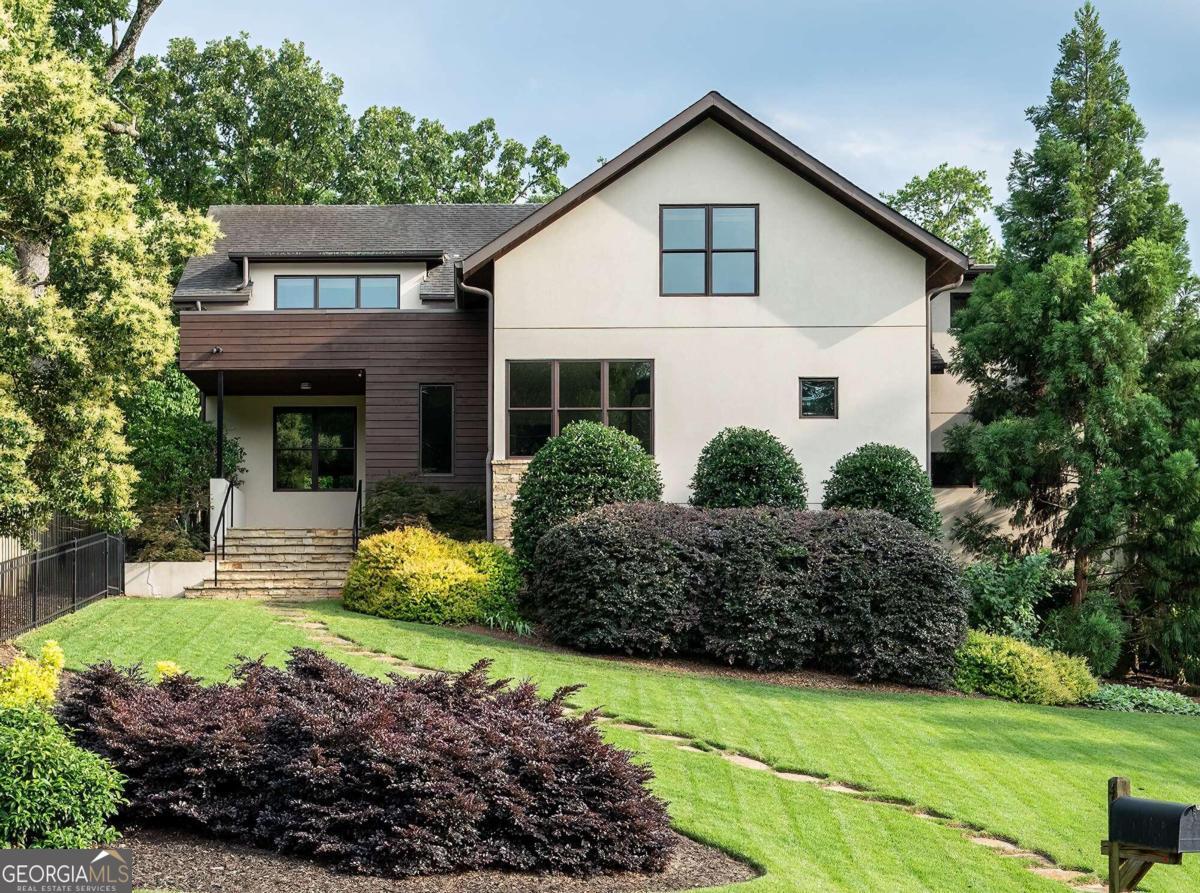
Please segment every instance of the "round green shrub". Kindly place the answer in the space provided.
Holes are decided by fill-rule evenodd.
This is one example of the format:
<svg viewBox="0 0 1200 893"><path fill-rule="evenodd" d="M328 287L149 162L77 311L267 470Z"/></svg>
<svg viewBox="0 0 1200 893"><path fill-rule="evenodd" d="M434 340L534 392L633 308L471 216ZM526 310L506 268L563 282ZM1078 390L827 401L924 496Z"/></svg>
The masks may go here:
<svg viewBox="0 0 1200 893"><path fill-rule="evenodd" d="M811 663L869 679L887 679L940 688L953 682L955 654L966 632L965 596L954 565L945 550L905 523L881 512L804 512L779 508L701 509L659 504L627 504L600 508L557 525L543 537L536 550L528 596L547 633L558 642L581 648L653 655L686 652L758 668L792 668Z"/></svg>
<svg viewBox="0 0 1200 893"><path fill-rule="evenodd" d="M570 424L541 448L531 460L519 486L513 517L513 549L522 568L529 569L539 539L554 525L597 506L616 503L656 500L662 496L662 482L657 464L636 438L619 430L593 422L580 421Z"/></svg>
<svg viewBox="0 0 1200 893"><path fill-rule="evenodd" d="M802 470L790 449L768 431L746 427L731 427L721 431L707 443L701 452L691 484L693 505L706 508L768 506L787 506L802 507L806 506L807 492Z"/></svg>
<svg viewBox="0 0 1200 893"><path fill-rule="evenodd" d="M900 447L870 442L844 456L835 463L830 479L825 482L823 508L864 509L879 509L912 524L934 538L941 535L941 518L936 509L930 479L913 453Z"/></svg>
<svg viewBox="0 0 1200 893"><path fill-rule="evenodd" d="M956 684L963 692L985 694L1017 702L1045 705L1077 704L1093 696L1098 687L1084 660L1041 648L1015 639L972 630L957 656Z"/></svg>
<svg viewBox="0 0 1200 893"><path fill-rule="evenodd" d="M434 624L462 624L478 619L480 601L488 591L488 578L473 564L463 544L424 528L408 527L368 537L362 540L349 570L343 592L344 605L349 609L391 619Z"/></svg>
<svg viewBox="0 0 1200 893"><path fill-rule="evenodd" d="M0 845L9 848L86 848L113 841L117 835L107 824L122 802L123 778L107 761L72 743L53 717L37 707L0 707Z"/></svg>
<svg viewBox="0 0 1200 893"><path fill-rule="evenodd" d="M1046 618L1041 635L1041 643L1047 647L1084 658L1094 673L1102 677L1110 674L1118 663L1128 632L1128 625L1122 617L1117 601L1109 593L1100 592L1091 594L1080 606L1065 606L1052 611Z"/></svg>
<svg viewBox="0 0 1200 893"><path fill-rule="evenodd" d="M1050 596L1058 575L1048 550L1016 559L1008 557L986 558L973 563L963 570L962 579L969 596L968 618L971 628L1032 642L1037 633L1040 621L1034 609L1037 604Z"/></svg>

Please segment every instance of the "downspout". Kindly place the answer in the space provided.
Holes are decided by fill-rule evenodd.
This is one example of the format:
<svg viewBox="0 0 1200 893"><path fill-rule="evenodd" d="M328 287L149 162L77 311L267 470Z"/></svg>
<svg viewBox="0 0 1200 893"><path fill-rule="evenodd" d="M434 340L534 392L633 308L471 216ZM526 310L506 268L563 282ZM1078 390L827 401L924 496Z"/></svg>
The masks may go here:
<svg viewBox="0 0 1200 893"><path fill-rule="evenodd" d="M236 290L240 291L244 291L252 284L250 278L250 264L248 256L244 256L242 259L243 272L242 281Z"/></svg>
<svg viewBox="0 0 1200 893"><path fill-rule="evenodd" d="M926 466L931 475L932 436L931 423L931 371L929 366L931 353L933 348L932 335L931 305L934 298L943 293L958 288L963 284L965 277L965 270L955 281L947 285L927 291L925 310L926 314L927 347L924 360L925 365L926 431Z"/></svg>
<svg viewBox="0 0 1200 893"><path fill-rule="evenodd" d="M488 313L487 366L487 451L485 461L485 495L486 537L488 541L492 541L494 532L493 509L493 472L492 467L494 451L494 401L495 391L493 379L494 373L494 296L490 290L462 283L460 279L459 289L466 293L476 295L485 299Z"/></svg>

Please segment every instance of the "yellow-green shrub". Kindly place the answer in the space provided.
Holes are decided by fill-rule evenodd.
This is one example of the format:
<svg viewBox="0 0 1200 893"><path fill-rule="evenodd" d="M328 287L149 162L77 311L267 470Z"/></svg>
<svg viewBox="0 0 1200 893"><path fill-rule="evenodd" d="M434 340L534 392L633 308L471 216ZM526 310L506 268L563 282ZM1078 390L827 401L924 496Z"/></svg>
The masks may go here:
<svg viewBox="0 0 1200 893"><path fill-rule="evenodd" d="M35 659L20 654L7 666L0 669L0 708L33 706L40 707L49 707L53 704L64 663L64 653L56 641L48 640L44 644L39 657Z"/></svg>
<svg viewBox="0 0 1200 893"><path fill-rule="evenodd" d="M351 565L343 592L345 606L350 609L392 619L437 624L465 623L476 619L479 601L488 587L485 575L471 564L464 545L425 528L408 527L368 537L362 541Z"/></svg>
<svg viewBox="0 0 1200 893"><path fill-rule="evenodd" d="M1083 659L1043 649L1015 639L972 630L957 655L956 684L964 692L985 694L1019 702L1046 705L1062 705L1078 703L1096 693L1097 684Z"/></svg>

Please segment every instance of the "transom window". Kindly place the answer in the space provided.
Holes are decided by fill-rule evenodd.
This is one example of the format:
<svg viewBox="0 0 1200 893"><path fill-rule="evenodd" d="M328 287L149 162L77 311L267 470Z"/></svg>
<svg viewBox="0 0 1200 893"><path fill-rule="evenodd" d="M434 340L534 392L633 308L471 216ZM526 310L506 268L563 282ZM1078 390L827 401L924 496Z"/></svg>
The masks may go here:
<svg viewBox="0 0 1200 893"><path fill-rule="evenodd" d="M665 205L660 207L660 294L665 295L757 295L758 289L758 205Z"/></svg>
<svg viewBox="0 0 1200 893"><path fill-rule="evenodd" d="M800 418L838 418L838 378L800 378Z"/></svg>
<svg viewBox="0 0 1200 893"><path fill-rule="evenodd" d="M399 293L400 279L397 275L331 276L275 276L275 309L395 309L399 307Z"/></svg>
<svg viewBox="0 0 1200 893"><path fill-rule="evenodd" d="M453 471L454 431L454 386L449 384L421 384L420 389L419 422L420 456L421 473L425 475L451 475Z"/></svg>
<svg viewBox="0 0 1200 893"><path fill-rule="evenodd" d="M535 361L510 361L508 365L508 457L530 457L547 441L573 421L591 420L620 429L637 437L649 452L653 452L653 365L651 360L539 360Z"/></svg>
<svg viewBox="0 0 1200 893"><path fill-rule="evenodd" d="M284 408L277 407L274 412L273 437L274 490L279 491L331 491L354 490L356 485L356 411L354 407L318 407Z"/></svg>

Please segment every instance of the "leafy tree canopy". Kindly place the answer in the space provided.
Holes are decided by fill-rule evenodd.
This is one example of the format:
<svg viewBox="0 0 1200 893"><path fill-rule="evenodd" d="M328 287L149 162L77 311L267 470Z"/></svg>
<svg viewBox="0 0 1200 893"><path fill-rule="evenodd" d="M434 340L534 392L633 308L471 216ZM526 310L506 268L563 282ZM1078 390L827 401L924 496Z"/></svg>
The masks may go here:
<svg viewBox="0 0 1200 893"><path fill-rule="evenodd" d="M923 176L915 176L895 192L881 194L884 200L927 230L965 253L976 263L994 262L997 252L996 243L990 231L979 215L991 206L992 192L986 181L986 171L951 165L944 162Z"/></svg>
<svg viewBox="0 0 1200 893"><path fill-rule="evenodd" d="M1200 555L1200 431L1181 415L1196 397L1195 367L1186 356L1197 316L1185 296L1196 287L1190 273L1183 213L1170 199L1160 164L1141 153L1146 131L1132 106L1117 43L1108 39L1090 2L1076 13L1075 25L1059 44L1061 54L1046 102L1027 111L1038 137L1033 152L1016 152L1009 177L1010 198L998 211L1006 243L996 273L980 278L965 310L956 317L953 370L974 387L971 409L976 424L953 431L952 443L967 453L983 488L1000 504L1012 507L1027 549L1048 538L1075 563L1075 602L1081 602L1098 570L1092 563L1124 549L1126 560L1112 566L1124 575L1143 567L1141 546L1155 529L1169 528L1180 552ZM1192 373L1178 394L1167 394L1164 384Z"/></svg>
<svg viewBox="0 0 1200 893"><path fill-rule="evenodd" d="M550 198L564 188L558 175L569 159L562 147L543 135L530 146L502 136L491 118L456 132L436 120L418 119L399 107L370 107L355 122L342 102L342 82L308 56L303 45L285 40L278 50L252 45L245 34L208 43L202 48L186 37L172 40L165 55L142 57L117 87L121 99L133 112L144 138L126 146L119 163L132 177L148 180L157 196L197 210L219 203L365 203L510 202Z"/></svg>

